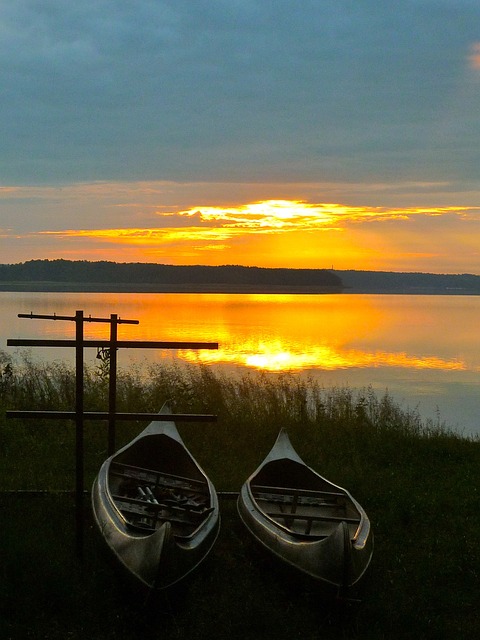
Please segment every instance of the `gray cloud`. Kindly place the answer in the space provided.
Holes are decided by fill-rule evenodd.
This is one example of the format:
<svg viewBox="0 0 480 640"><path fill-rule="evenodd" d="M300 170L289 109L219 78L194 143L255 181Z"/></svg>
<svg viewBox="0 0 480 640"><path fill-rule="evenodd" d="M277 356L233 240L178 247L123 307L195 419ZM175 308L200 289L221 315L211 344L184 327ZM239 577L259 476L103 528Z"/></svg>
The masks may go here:
<svg viewBox="0 0 480 640"><path fill-rule="evenodd" d="M476 106L480 85L467 66L472 44L479 38L480 4L471 2L421 0L398 3L318 1L262 0L140 0L120 2L105 0L74 2L20 0L0 5L0 183L56 183L105 179L273 181L393 179L447 179L454 173L457 179L476 179L480 133Z"/></svg>

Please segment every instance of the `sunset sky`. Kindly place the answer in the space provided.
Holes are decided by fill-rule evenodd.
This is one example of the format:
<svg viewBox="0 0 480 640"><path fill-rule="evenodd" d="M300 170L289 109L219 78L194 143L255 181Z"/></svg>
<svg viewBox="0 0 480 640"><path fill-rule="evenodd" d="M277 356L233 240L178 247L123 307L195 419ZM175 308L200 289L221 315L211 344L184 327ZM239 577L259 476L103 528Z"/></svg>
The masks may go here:
<svg viewBox="0 0 480 640"><path fill-rule="evenodd" d="M16 263L35 258L131 261L177 264L219 264L480 274L480 2L476 0L406 0L399 2L324 0L87 0L20 0L0 3L0 263Z"/></svg>

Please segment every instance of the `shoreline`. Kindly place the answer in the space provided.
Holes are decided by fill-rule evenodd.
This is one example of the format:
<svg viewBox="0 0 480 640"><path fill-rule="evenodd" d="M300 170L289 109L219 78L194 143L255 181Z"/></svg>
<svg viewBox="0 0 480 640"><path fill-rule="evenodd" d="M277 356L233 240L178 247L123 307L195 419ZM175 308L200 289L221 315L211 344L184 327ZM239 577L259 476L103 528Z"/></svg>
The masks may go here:
<svg viewBox="0 0 480 640"><path fill-rule="evenodd" d="M264 285L242 284L190 283L172 284L142 283L93 283L49 282L0 282L0 292L60 292L65 293L69 292L78 293L160 293L235 294L335 294L344 292L340 287L324 287L313 285Z"/></svg>
<svg viewBox="0 0 480 640"><path fill-rule="evenodd" d="M475 296L480 295L480 291L466 288L434 287L402 287L394 288L378 286L340 287L324 287L313 285L269 285L209 283L200 284L196 283L167 284L149 283L81 283L42 281L17 282L0 282L0 292L88 293L136 293L203 294L255 294L272 295L276 294L301 295L344 294L401 295L436 295Z"/></svg>

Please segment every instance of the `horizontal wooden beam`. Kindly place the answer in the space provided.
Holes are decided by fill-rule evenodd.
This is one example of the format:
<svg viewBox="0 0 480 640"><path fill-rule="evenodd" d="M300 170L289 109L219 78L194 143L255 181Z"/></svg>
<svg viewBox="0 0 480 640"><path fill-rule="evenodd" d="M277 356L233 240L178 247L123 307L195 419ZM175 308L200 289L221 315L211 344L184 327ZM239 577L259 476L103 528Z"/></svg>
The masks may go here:
<svg viewBox="0 0 480 640"><path fill-rule="evenodd" d="M48 319L56 321L58 320L63 321L78 321L80 317L74 316L66 316L55 314L32 314L34 313L25 314L19 313L18 318L39 319ZM81 321L84 322L126 324L139 324L139 320L132 320L117 318L99 318L88 316L81 316Z"/></svg>
<svg viewBox="0 0 480 640"><path fill-rule="evenodd" d="M119 340L115 342L115 348L166 349L218 349L218 343L202 342L186 342L130 341ZM31 347L35 346L44 347L76 347L78 344L76 340L70 339L7 339L7 346L22 346ZM101 347L108 348L111 346L111 342L107 340L83 340L82 347Z"/></svg>
<svg viewBox="0 0 480 640"><path fill-rule="evenodd" d="M125 421L132 420L164 421L187 422L213 422L217 421L217 416L213 414L169 414L147 413L114 413L115 420ZM70 411L38 411L10 410L5 413L7 418L28 419L34 418L41 419L76 419L77 413ZM108 420L112 415L108 412L83 412L83 418L90 420Z"/></svg>

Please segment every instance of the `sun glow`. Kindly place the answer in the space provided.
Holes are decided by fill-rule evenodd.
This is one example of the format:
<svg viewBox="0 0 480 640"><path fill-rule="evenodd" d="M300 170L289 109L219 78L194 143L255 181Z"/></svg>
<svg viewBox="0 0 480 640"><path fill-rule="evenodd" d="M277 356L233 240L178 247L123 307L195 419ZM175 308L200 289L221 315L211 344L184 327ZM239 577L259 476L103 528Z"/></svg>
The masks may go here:
<svg viewBox="0 0 480 640"><path fill-rule="evenodd" d="M337 205L314 205L299 201L270 200L261 202L246 204L234 208L216 207L196 207L178 214L189 217L198 217L205 222L221 222L224 226L245 229L254 229L258 231L274 231L309 226L319 226L330 225L333 221L333 211Z"/></svg>
<svg viewBox="0 0 480 640"><path fill-rule="evenodd" d="M171 212L157 212L156 216L169 223L158 227L131 228L88 229L38 232L42 235L50 235L68 238L86 238L109 242L140 244L148 244L190 239L207 239L226 238L251 233L264 233L323 231L341 231L352 225L368 222L404 221L416 216L436 217L451 214L466 216L468 211L477 221L479 208L455 207L395 209L355 207L338 204L312 204L300 201L270 200L231 208L219 207L194 207L185 211ZM186 225L186 219L192 222Z"/></svg>
<svg viewBox="0 0 480 640"><path fill-rule="evenodd" d="M278 229L289 230L341 229L345 224L377 220L405 220L414 215L438 216L451 212L460 213L468 209L460 207L391 209L380 207L357 207L333 203L314 204L301 201L279 200L269 200L256 203L247 204L232 208L218 207L194 207L188 210L169 215L177 215L200 219L204 222L219 222L228 227L239 227L258 230Z"/></svg>
<svg viewBox="0 0 480 640"><path fill-rule="evenodd" d="M307 268L325 268L332 264L338 269L402 270L411 271L414 263L418 271L437 271L433 265L436 261L445 272L447 256L452 255L452 224L456 225L455 244L455 261L473 259L467 251L473 238L478 239L477 229L480 216L479 207L412 207L408 208L362 207L336 203L312 203L300 200L273 199L230 206L195 206L182 210L154 207L142 215L146 226L41 231L28 235L27 242L31 244L32 238L62 240L62 257L78 257L85 260L85 251L96 258L103 252L103 259L140 262L166 262L174 264L241 264L248 266ZM427 228L429 243L423 242ZM468 272L461 268L455 272Z"/></svg>

